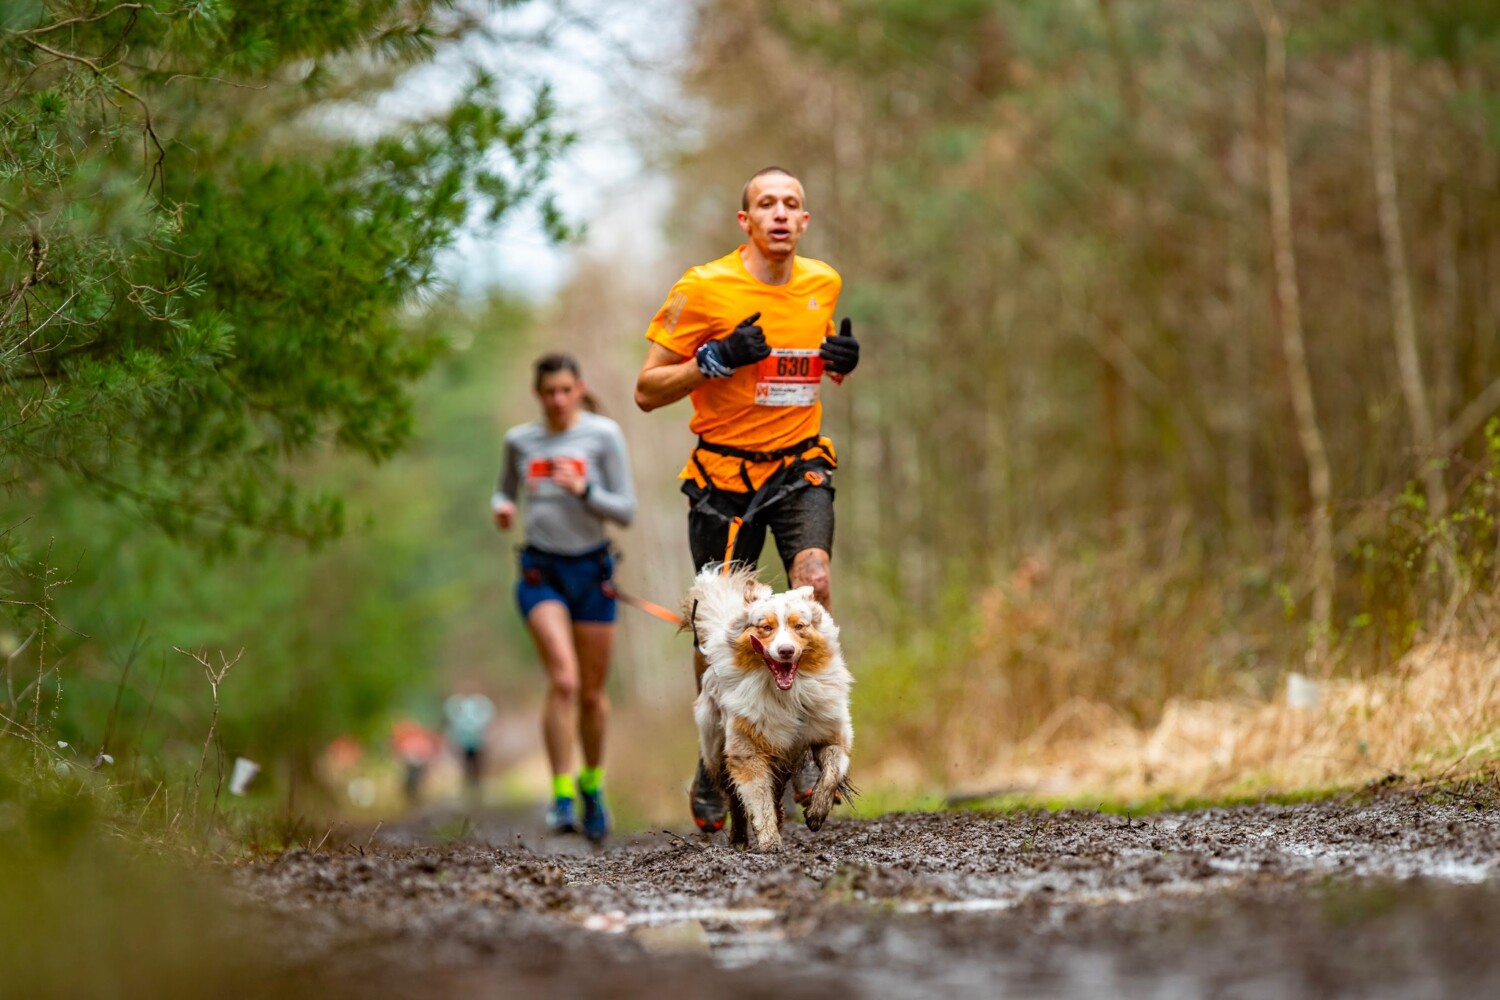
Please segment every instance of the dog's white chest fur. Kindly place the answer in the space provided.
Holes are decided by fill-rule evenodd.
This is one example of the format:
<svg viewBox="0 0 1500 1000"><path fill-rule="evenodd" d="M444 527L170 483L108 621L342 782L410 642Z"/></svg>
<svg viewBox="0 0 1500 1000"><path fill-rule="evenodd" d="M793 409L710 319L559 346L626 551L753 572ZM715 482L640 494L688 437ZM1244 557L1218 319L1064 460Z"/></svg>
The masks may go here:
<svg viewBox="0 0 1500 1000"><path fill-rule="evenodd" d="M819 673L799 675L789 691L779 691L769 670L746 673L732 667L726 670L716 669L712 664L704 677L704 693L712 686L722 715L742 718L754 725L767 742L787 751L799 750L820 737L835 733L848 722L847 702L852 678L839 654L835 661Z"/></svg>

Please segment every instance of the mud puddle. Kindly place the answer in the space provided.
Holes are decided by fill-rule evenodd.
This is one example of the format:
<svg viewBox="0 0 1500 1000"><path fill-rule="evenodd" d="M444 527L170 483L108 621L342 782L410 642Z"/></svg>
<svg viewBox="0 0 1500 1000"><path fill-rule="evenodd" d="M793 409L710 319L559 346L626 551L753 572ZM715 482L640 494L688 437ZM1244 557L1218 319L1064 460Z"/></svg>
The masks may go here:
<svg viewBox="0 0 1500 1000"><path fill-rule="evenodd" d="M1390 790L1371 801L1208 810L1138 819L1084 812L899 814L872 819L837 819L817 835L790 825L782 854L759 857L683 834L649 832L596 851L576 839L545 838L522 818L485 817L459 843L432 844L418 828L396 827L334 853L295 852L236 870L240 890L285 916L290 956L330 975L359 975L378 996L515 996L518 985L590 996L685 990L690 994L862 996L1435 996L1500 990L1500 807L1489 793L1420 795Z"/></svg>

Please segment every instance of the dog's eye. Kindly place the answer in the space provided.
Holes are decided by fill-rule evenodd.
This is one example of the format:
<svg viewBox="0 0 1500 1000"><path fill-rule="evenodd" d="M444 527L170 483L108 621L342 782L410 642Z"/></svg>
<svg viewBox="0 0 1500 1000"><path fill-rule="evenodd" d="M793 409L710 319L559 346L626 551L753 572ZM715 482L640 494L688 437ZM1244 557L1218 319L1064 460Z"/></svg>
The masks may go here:
<svg viewBox="0 0 1500 1000"><path fill-rule="evenodd" d="M797 622L793 627L796 632L804 632L808 629L808 624L804 622Z"/></svg>

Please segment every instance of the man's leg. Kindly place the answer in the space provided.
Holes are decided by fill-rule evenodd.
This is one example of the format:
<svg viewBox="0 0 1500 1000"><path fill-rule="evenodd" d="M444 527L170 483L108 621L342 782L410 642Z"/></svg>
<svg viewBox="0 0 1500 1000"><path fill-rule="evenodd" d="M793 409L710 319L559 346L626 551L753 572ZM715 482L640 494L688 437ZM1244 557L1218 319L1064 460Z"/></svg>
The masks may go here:
<svg viewBox="0 0 1500 1000"><path fill-rule="evenodd" d="M697 826L708 834L724 828L727 805L719 788L708 772L700 752L690 793L690 811ZM695 690L701 694L703 675L707 667L706 660L695 647L693 655L695 678Z"/></svg>
<svg viewBox="0 0 1500 1000"><path fill-rule="evenodd" d="M834 493L830 486L804 488L791 494L781 503L770 509L767 519L792 588L811 586L815 597L831 613L831 554L834 532Z"/></svg>
<svg viewBox="0 0 1500 1000"><path fill-rule="evenodd" d="M796 554L788 571L790 586L794 589L804 586L809 586L813 588L815 599L831 612L831 590L830 553L820 548L809 548L801 551Z"/></svg>
<svg viewBox="0 0 1500 1000"><path fill-rule="evenodd" d="M724 519L705 512L690 510L688 521L690 547L696 572L701 572L706 565L725 560L730 524ZM710 777L700 756L689 795L690 811L698 828L710 834L724 827L727 809L723 795L714 780ZM758 560L766 535L765 525L752 524L741 529L735 544L734 558L752 563ZM730 512L739 513L746 509L750 494L719 494ZM701 692L702 678L708 663L695 647L693 659L696 692Z"/></svg>

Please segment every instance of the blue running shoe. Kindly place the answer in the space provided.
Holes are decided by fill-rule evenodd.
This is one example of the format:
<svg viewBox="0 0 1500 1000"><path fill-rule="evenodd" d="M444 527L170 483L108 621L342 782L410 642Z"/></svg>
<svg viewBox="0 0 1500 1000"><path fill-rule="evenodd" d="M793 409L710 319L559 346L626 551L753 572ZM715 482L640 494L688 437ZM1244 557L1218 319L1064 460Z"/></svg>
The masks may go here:
<svg viewBox="0 0 1500 1000"><path fill-rule="evenodd" d="M568 797L559 797L554 800L552 807L548 811L546 819L547 826L551 832L559 834L571 834L579 831L575 810L575 799Z"/></svg>
<svg viewBox="0 0 1500 1000"><path fill-rule="evenodd" d="M608 813L603 800L603 793L601 789L591 792L579 790L583 803L583 833L591 842L600 843L610 831L610 822Z"/></svg>

